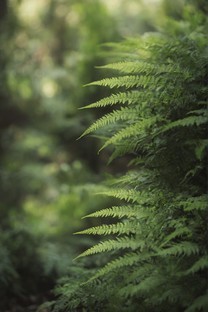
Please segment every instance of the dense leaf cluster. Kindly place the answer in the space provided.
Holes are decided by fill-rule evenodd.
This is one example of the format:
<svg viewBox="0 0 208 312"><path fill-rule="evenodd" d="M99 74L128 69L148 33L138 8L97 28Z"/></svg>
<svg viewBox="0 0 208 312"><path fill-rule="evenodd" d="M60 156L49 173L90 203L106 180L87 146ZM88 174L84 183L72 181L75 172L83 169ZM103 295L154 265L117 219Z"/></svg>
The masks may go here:
<svg viewBox="0 0 208 312"><path fill-rule="evenodd" d="M114 56L118 52L118 61L103 67L115 71L112 77L91 83L91 85L103 86L113 89L112 95L87 106L100 108L109 106L113 109L98 120L85 131L84 135L94 132L104 138L103 149L112 146L113 150L110 161L126 155L132 155L131 170L127 170L126 175L115 180L115 185L103 190L103 194L120 200L122 204L95 212L86 217L100 218L113 217L113 224L106 223L84 230L78 234L110 235L110 239L104 240L81 254L80 257L107 252L111 252L110 260L91 277L85 285L79 287L76 298L79 302L74 306L73 296L67 296L72 310L85 305L80 293L84 288L86 293L85 300L93 290L96 297L94 304L107 302L102 311L187 311L208 311L208 291L207 287L208 271L208 252L207 237L208 233L207 178L206 172L207 162L207 93L208 63L207 48L206 17L200 12L195 12L195 19L190 18L190 7L186 7L183 21L170 21L168 28L158 33L148 33L138 38L127 40L114 46ZM66 296L70 285L66 284L61 295ZM62 296L57 304L61 304ZM100 284L103 290L99 292Z"/></svg>

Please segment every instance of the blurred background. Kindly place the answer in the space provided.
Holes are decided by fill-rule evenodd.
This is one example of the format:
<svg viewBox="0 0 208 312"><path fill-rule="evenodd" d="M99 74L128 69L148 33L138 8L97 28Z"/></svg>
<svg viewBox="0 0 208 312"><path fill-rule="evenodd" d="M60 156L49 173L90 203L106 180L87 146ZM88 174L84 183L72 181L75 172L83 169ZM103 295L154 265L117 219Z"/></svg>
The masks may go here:
<svg viewBox="0 0 208 312"><path fill-rule="evenodd" d="M96 65L102 65L110 61L104 52L103 43L120 41L127 36L136 36L147 31L157 31L166 15L180 16L180 9L183 1L130 0L0 0L0 7L0 199L0 311L35 311L38 305L53 297L52 290L58 279L66 274L74 264L72 259L93 243L92 239L74 236L74 232L93 225L93 220L81 219L84 215L112 204L109 199L93 195L106 175L114 176L125 170L123 161L107 166L108 151L104 151L98 157L99 141L95 138L87 138L77 139L96 118L102 115L104 111L78 110L82 107L99 99L107 94L107 90L94 87L83 87L86 83L103 78L104 73L96 69Z"/></svg>

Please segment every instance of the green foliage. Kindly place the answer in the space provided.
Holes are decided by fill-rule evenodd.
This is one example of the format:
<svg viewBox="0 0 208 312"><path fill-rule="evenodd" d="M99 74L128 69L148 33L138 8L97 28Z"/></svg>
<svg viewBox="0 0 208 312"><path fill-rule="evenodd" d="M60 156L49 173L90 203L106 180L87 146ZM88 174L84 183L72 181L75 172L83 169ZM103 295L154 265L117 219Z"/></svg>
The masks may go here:
<svg viewBox="0 0 208 312"><path fill-rule="evenodd" d="M104 64L104 59L99 54L99 44L117 37L113 18L104 5L98 0L75 1L67 0L62 1L2 0L0 6L0 143L0 230L1 234L0 245L1 260L0 271L0 311L20 311L33 310L50 296L49 292L58 278L66 273L75 255L92 244L92 239L80 240L71 234L83 227L94 226L90 219L82 220L81 216L96 209L97 205L102 209L106 201L103 196L95 202L88 195L88 190L79 190L76 186L90 181L95 184L101 179L97 174L102 162L95 161L97 142L83 144L75 140L94 117L92 112L77 115L77 108L83 105L86 97L94 101L92 90L81 88L82 84L93 80L100 79L100 75L93 67L98 63Z"/></svg>
<svg viewBox="0 0 208 312"><path fill-rule="evenodd" d="M118 50L118 60L122 54L126 59L103 67L116 70L115 76L90 83L90 85L104 86L116 90L112 95L87 106L87 108L113 106L118 108L103 116L85 131L83 135L95 132L105 138L102 149L111 145L114 150L110 160L128 154L134 159L141 158L142 162L135 162L135 172L115 180L116 186L101 193L120 200L124 204L92 213L86 217L101 218L111 217L120 219L117 223L100 225L78 232L78 234L109 235L116 235L114 239L105 240L85 251L77 258L107 252L111 253L111 260L93 276L88 281L89 285L96 280L102 280L105 288L107 279L112 298L118 292L120 310L125 311L124 301L127 300L129 308L133 311L140 309L146 311L206 311L208 307L207 298L207 278L208 274L207 245L207 216L206 173L207 157L205 153L207 146L206 134L208 118L207 113L207 77L208 63L207 50L206 17L201 11L193 24L186 13L190 9L187 5L184 9L184 20L172 23L170 27L160 33L152 33L115 45L115 55Z"/></svg>
<svg viewBox="0 0 208 312"><path fill-rule="evenodd" d="M142 311L146 312L207 311L207 272L208 268L207 249L207 203L205 166L207 162L207 66L206 1L187 1L189 5L184 8L184 1L178 0L163 6L169 15L177 19L168 19L165 28L161 26L165 19L158 10L159 6L151 6L147 13L148 4L133 0L113 2L112 17L106 8L108 2L112 7L112 1L88 0L44 0L40 1L24 0L2 0L0 7L0 86L0 218L0 311L34 311L42 301L53 299L41 307L39 311ZM106 44L102 53L99 45L110 40L116 41L122 35L126 36L132 28L134 33L141 33L146 29L152 31L136 38L130 38L118 44ZM105 161L113 148L109 161L113 163L107 171L115 176L105 185L99 185ZM98 140L75 140L90 125L83 135L93 134L103 140L101 157L96 157ZM83 106L97 110L82 110L78 115L76 109ZM159 31L151 24L161 18ZM53 294L49 291L60 277L60 281ZM93 69L99 63L102 70ZM82 84L88 84L89 88L82 88ZM78 231L79 235L73 236L74 231ZM78 261L71 260L77 255Z"/></svg>

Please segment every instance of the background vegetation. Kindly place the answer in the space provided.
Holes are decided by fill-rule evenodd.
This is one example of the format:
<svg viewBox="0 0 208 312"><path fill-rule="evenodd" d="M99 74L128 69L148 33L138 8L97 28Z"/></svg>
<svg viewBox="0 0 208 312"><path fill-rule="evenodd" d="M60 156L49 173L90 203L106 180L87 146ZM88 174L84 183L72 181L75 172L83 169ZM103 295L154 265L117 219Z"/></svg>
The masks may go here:
<svg viewBox="0 0 208 312"><path fill-rule="evenodd" d="M114 311L197 311L206 311L208 306L206 283L208 262L207 253L206 197L207 177L206 172L207 124L207 18L208 9L206 1L165 1L37 0L2 0L0 6L0 190L1 195L0 212L1 221L0 226L0 311ZM101 243L98 234L110 234L110 239ZM97 109L79 109L94 102ZM99 255L72 260L80 254L83 256L95 253ZM94 136L78 138L84 133L94 132ZM105 222L99 218L81 218L87 215L106 218ZM97 234L94 236L72 234L85 229L82 234ZM98 151L104 143L106 147L98 156ZM105 66L103 70L97 69L96 65ZM114 89L100 88L100 84ZM113 78L109 80L109 67ZM116 224L112 217L120 218ZM109 196L94 195L104 193ZM82 86L91 83L86 89Z"/></svg>

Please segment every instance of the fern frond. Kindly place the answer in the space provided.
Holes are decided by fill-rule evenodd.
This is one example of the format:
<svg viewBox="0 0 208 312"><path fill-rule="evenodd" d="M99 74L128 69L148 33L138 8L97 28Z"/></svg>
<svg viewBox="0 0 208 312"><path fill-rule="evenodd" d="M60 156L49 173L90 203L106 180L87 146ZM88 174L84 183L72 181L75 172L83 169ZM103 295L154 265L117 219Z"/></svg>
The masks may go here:
<svg viewBox="0 0 208 312"><path fill-rule="evenodd" d="M121 222L113 224L107 225L103 225L95 227L90 228L79 232L74 233L77 234L87 234L100 235L123 234L129 235L130 234L136 234L134 233L138 232L138 224L135 222L129 222L125 221L127 222Z"/></svg>
<svg viewBox="0 0 208 312"><path fill-rule="evenodd" d="M103 86L111 88L111 89L117 87L117 88L124 87L128 89L128 88L137 87L142 87L146 88L149 85L158 85L160 78L149 76L140 76L132 75L129 75L125 76L120 76L119 78L115 77L111 78L107 78L97 81L87 84L89 86L94 85L99 86Z"/></svg>
<svg viewBox="0 0 208 312"><path fill-rule="evenodd" d="M160 64L160 67L159 65L155 63L151 63L143 60L139 61L138 60L136 61L132 61L120 62L109 64L102 66L100 66L97 68L110 69L116 70L122 73L129 74L140 74L153 75L165 73L174 74L174 75L178 74L186 77L190 77L190 73L187 69L184 73L184 68L183 70L177 65L179 64Z"/></svg>
<svg viewBox="0 0 208 312"><path fill-rule="evenodd" d="M87 256L99 253L106 252L114 250L130 249L135 250L141 248L141 249L144 248L145 244L145 242L136 240L134 238L126 237L121 237L123 238L118 238L114 240L110 240L104 241L90 248L81 254L76 258Z"/></svg>
<svg viewBox="0 0 208 312"><path fill-rule="evenodd" d="M99 211L97 211L84 217L84 218L93 217L97 217L95 218L102 217L106 217L121 218L126 217L131 218L133 217L137 219L148 218L149 215L147 211L143 211L145 210L140 206L136 206L138 205L130 206L131 205L127 206L114 206L110 208L103 209Z"/></svg>
<svg viewBox="0 0 208 312"><path fill-rule="evenodd" d="M129 104L127 105L133 104L138 102L138 98L143 94L139 91L133 90L135 91L122 92L116 93L118 94L113 94L98 101L89 105L82 107L85 108L97 108L101 107L112 106L116 104Z"/></svg>
<svg viewBox="0 0 208 312"><path fill-rule="evenodd" d="M208 122L208 117L206 116L189 116L182 119L171 122L164 126L162 128L160 132L163 132L168 131L175 128L180 127L188 127L199 126L203 124L207 124Z"/></svg>
<svg viewBox="0 0 208 312"><path fill-rule="evenodd" d="M191 197L185 201L180 201L179 204L183 207L184 211L188 211L186 212L197 210L195 211L200 211L207 210L208 208L208 204L207 206L208 200L208 195L203 195L201 196L195 197Z"/></svg>
<svg viewBox="0 0 208 312"><path fill-rule="evenodd" d="M131 138L131 140L128 140L128 138L122 140L122 143L118 143L115 147L115 149L109 159L108 164L109 164L115 159L124 155L130 154L134 154L137 153L138 148L140 148L141 147L142 150L141 143L140 145L138 143L139 139L137 138ZM140 137L140 144L142 141L142 139ZM126 144L127 140L129 142L128 145ZM103 149L101 146L101 150Z"/></svg>
<svg viewBox="0 0 208 312"><path fill-rule="evenodd" d="M152 177L152 172L150 173L146 170L141 170L140 168L139 172L137 171L130 171L126 174L116 179L117 180L113 183L115 184L122 185L131 185L135 187L139 185L138 184L142 183L142 185L149 181ZM140 160L141 162L141 159Z"/></svg>
<svg viewBox="0 0 208 312"><path fill-rule="evenodd" d="M206 151L208 148L208 139L203 139L201 140L197 140L197 144L195 150L195 154L198 160L202 160L203 158L203 156L205 156Z"/></svg>
<svg viewBox="0 0 208 312"><path fill-rule="evenodd" d="M149 195L145 192L141 192L131 189L124 189L120 188L118 189L112 189L101 192L99 194L105 195L107 196L114 197L121 200L126 200L124 201L129 202L141 204L148 203L150 199Z"/></svg>
<svg viewBox="0 0 208 312"><path fill-rule="evenodd" d="M196 298L193 302L185 311L186 312L194 312L203 311L207 311L208 305L208 293L205 294Z"/></svg>
<svg viewBox="0 0 208 312"><path fill-rule="evenodd" d="M132 271L131 268L128 273L128 275L125 282L126 286L128 284L136 284L141 281L144 277L151 275L153 274L154 269L152 266L151 262L146 259L142 260L141 258L141 262L140 260L139 265L135 271L134 267ZM121 292L122 294L122 289Z"/></svg>
<svg viewBox="0 0 208 312"><path fill-rule="evenodd" d="M138 109L134 108L130 109L125 107L126 108L122 108L119 110L114 110L114 111L110 113L105 115L99 119L88 128L81 136L82 137L86 135L110 124L113 123L123 120L131 120L135 118L135 116L137 116Z"/></svg>
<svg viewBox="0 0 208 312"><path fill-rule="evenodd" d="M193 274L201 270L207 269L208 267L208 256L206 255L202 257L193 264L188 270L184 272L185 275L192 274Z"/></svg>
<svg viewBox="0 0 208 312"><path fill-rule="evenodd" d="M121 62L109 64L102 66L101 66L98 68L109 69L118 70L119 72L129 74L138 73L145 73L150 75L150 74L154 72L155 74L155 65L150 64L143 61L138 61L130 62L126 61L128 62Z"/></svg>
<svg viewBox="0 0 208 312"><path fill-rule="evenodd" d="M112 145L117 145L118 143L124 139L131 137L139 137L139 135L143 134L144 136L145 131L152 126L158 121L158 117L149 117L151 118L144 119L133 124L123 129L118 132L105 142L105 143L100 150L100 151L105 148L109 145L114 144ZM150 134L145 134L148 135Z"/></svg>
<svg viewBox="0 0 208 312"><path fill-rule="evenodd" d="M198 245L197 244L186 241L184 241L179 243L178 243L168 248L163 249L160 251L158 253L159 256L166 256L164 257L171 255L177 256L181 255L185 255L187 256L199 254L200 250Z"/></svg>
<svg viewBox="0 0 208 312"><path fill-rule="evenodd" d="M160 297L156 299L161 303L169 301L167 302L174 304L175 304L181 301L182 301L184 295L182 290L181 287L175 287L171 286L171 288L167 290L164 290Z"/></svg>
<svg viewBox="0 0 208 312"><path fill-rule="evenodd" d="M197 109L199 110L194 110L189 112L188 114L193 114L197 115L206 116L207 117L208 116L208 112L207 109Z"/></svg>
<svg viewBox="0 0 208 312"><path fill-rule="evenodd" d="M150 253L142 253L142 254L138 252L129 252L131 253L127 253L123 256L116 258L118 259L113 260L105 265L104 267L99 270L98 271L93 277L88 280L88 282L90 282L94 280L112 272L113 271L119 270L126 267L130 267L133 266L141 261L147 261L154 255Z"/></svg>
<svg viewBox="0 0 208 312"><path fill-rule="evenodd" d="M159 247L164 247L166 245L170 242L174 240L176 240L174 239L178 237L182 237L186 236L184 237L190 236L192 232L191 231L189 228L184 226L185 227L178 228L170 234L166 236L161 246Z"/></svg>
<svg viewBox="0 0 208 312"><path fill-rule="evenodd" d="M132 297L138 294L142 295L150 293L152 289L160 287L165 284L164 283L165 279L164 276L158 274L156 275L152 274L152 275L145 278L140 281L141 282L135 285L129 285L121 290L121 295L127 297L131 296Z"/></svg>

